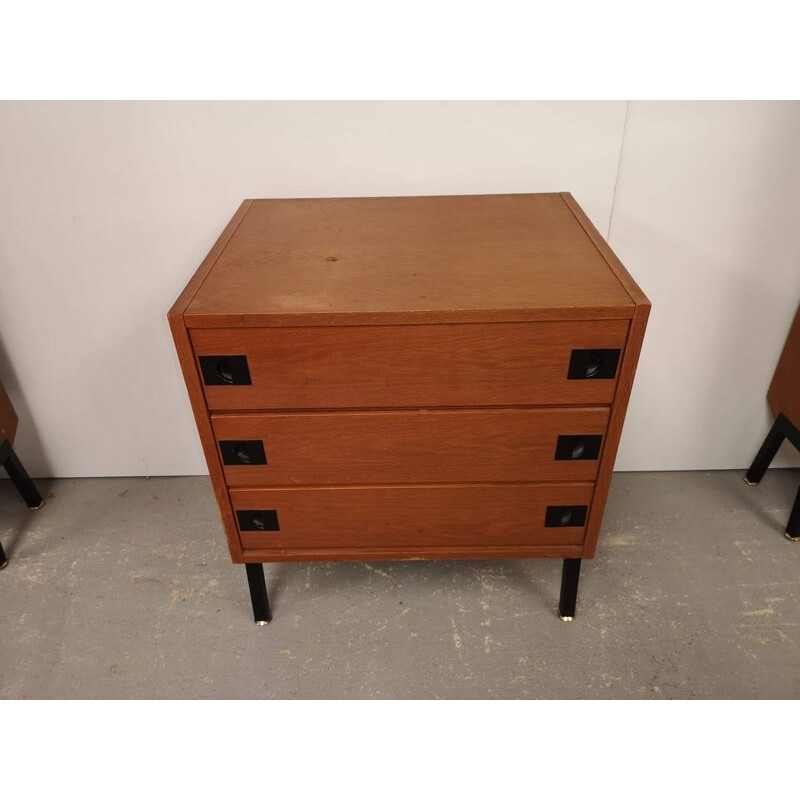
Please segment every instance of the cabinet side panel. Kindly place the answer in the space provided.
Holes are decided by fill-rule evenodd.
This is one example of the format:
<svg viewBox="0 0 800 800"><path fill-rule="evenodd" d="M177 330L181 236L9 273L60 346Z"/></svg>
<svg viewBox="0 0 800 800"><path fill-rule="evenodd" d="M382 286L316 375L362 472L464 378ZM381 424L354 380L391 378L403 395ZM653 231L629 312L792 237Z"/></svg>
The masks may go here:
<svg viewBox="0 0 800 800"><path fill-rule="evenodd" d="M242 552L238 531L225 484L223 471L216 444L189 334L186 328L183 314L191 300L217 261L229 241L252 205L252 200L245 200L241 205L168 313L168 319L208 468L225 531L232 560L236 563L243 563Z"/></svg>
<svg viewBox="0 0 800 800"><path fill-rule="evenodd" d="M220 511L233 563L242 563L242 551L235 519L226 487L223 470L204 397L200 379L196 366L196 361L189 337L181 316L170 315L169 320L177 352L190 400L216 498Z"/></svg>
<svg viewBox="0 0 800 800"><path fill-rule="evenodd" d="M629 330L607 432L603 444L595 488L586 528L583 557L590 558L594 556L611 481L615 461L641 349L650 307L649 303L637 306Z"/></svg>
<svg viewBox="0 0 800 800"><path fill-rule="evenodd" d="M789 333L767 394L768 400L774 416L783 413L796 426L800 426L800 308L799 308Z"/></svg>
<svg viewBox="0 0 800 800"><path fill-rule="evenodd" d="M1 383L0 385L0 443L6 440L13 445L18 422L18 418L9 398Z"/></svg>

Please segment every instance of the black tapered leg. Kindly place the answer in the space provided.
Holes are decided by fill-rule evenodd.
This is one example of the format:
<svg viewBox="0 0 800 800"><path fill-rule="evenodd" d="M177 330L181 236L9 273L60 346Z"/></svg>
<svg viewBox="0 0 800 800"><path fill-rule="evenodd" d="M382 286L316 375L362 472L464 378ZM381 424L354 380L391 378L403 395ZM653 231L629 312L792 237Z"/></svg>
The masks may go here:
<svg viewBox="0 0 800 800"><path fill-rule="evenodd" d="M782 421L780 417L775 421L745 476L745 482L751 485L757 485L762 479L766 471L779 449L785 438L785 434L782 429Z"/></svg>
<svg viewBox="0 0 800 800"><path fill-rule="evenodd" d="M800 539L800 488L798 488L794 503L787 525L785 535L788 538L795 541Z"/></svg>
<svg viewBox="0 0 800 800"><path fill-rule="evenodd" d="M43 505L44 501L10 444L7 440L0 448L0 459L10 478L22 496L25 502L30 508L37 509Z"/></svg>
<svg viewBox="0 0 800 800"><path fill-rule="evenodd" d="M0 543L0 569L3 569L8 564L7 559L4 551Z"/></svg>
<svg viewBox="0 0 800 800"><path fill-rule="evenodd" d="M562 579L559 606L559 614L562 620L567 621L572 621L575 615L577 595L581 562L581 558L568 558L563 560Z"/></svg>
<svg viewBox="0 0 800 800"><path fill-rule="evenodd" d="M253 610L254 618L257 625L265 625L272 619L269 605L263 566L261 563L248 564L247 563L246 569Z"/></svg>

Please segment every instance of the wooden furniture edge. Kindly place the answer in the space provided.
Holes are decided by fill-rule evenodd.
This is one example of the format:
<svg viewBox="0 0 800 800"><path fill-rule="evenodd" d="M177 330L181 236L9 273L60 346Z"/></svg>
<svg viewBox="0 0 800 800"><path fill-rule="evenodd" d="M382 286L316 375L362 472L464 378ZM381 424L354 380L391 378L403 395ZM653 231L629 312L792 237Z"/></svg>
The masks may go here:
<svg viewBox="0 0 800 800"><path fill-rule="evenodd" d="M284 492L316 490L325 491L356 491L364 489L375 490L390 489L413 489L460 488L464 489L486 487L536 487L547 485L551 488L555 485L572 489L592 486L596 482L591 480L568 480L534 481L523 480L507 481L482 481L430 482L406 483L399 482L370 484L322 484L278 486L247 485L228 486L229 493L238 495L249 494L261 491L269 492L278 491Z"/></svg>
<svg viewBox="0 0 800 800"><path fill-rule="evenodd" d="M579 205L570 192L560 192L561 197L620 283L635 304L611 411L607 435L604 442L589 518L587 522L583 558L592 558L595 553L621 435L651 306L650 301Z"/></svg>
<svg viewBox="0 0 800 800"><path fill-rule="evenodd" d="M537 410L554 411L559 409L582 410L610 409L611 403L589 402L591 403L559 404L510 404L446 406L429 404L409 406L346 406L331 408L307 407L258 407L230 409L214 409L210 413L212 419L219 417L297 414L307 414L311 415L326 414L332 415L370 413L403 413L408 412L433 413L463 411L533 411Z"/></svg>
<svg viewBox="0 0 800 800"><path fill-rule="evenodd" d="M795 377L793 381L789 376L793 375L797 376L797 370L792 363L800 350L800 306L798 306L792 321L780 354L773 371L773 375L767 391L767 401L774 418L782 413L788 417L794 426L800 425L800 400L798 396L800 389L794 388L800 385L800 377Z"/></svg>
<svg viewBox="0 0 800 800"><path fill-rule="evenodd" d="M227 244L241 223L255 201L247 199L242 202L234 215L230 220L207 255L201 263L168 312L168 318L177 315L182 315L219 258Z"/></svg>
<svg viewBox="0 0 800 800"><path fill-rule="evenodd" d="M636 306L643 305L649 306L650 302L648 298L601 235L569 191L559 193L563 200L607 264L617 278Z"/></svg>
<svg viewBox="0 0 800 800"><path fill-rule="evenodd" d="M13 446L18 425L19 419L14 407L2 383L0 383L0 427L2 427L2 431L0 431L0 442L6 440Z"/></svg>
<svg viewBox="0 0 800 800"><path fill-rule="evenodd" d="M177 314L169 317L169 322L179 360L208 468L212 481L212 485L219 507L233 563L241 563L242 549L238 534L238 530L226 486L225 478L208 412L205 405L204 396L188 331L185 327L181 316Z"/></svg>
<svg viewBox="0 0 800 800"><path fill-rule="evenodd" d="M243 563L260 563L294 561L382 561L447 560L542 558L581 558L583 550L581 545L533 545L529 547L520 546L483 548L479 547L443 547L394 549L390 548L327 549L291 550L244 550L242 558Z"/></svg>
<svg viewBox="0 0 800 800"><path fill-rule="evenodd" d="M252 204L252 200L245 200L235 214L167 314L169 323L199 434L233 562L242 564L242 550L234 514L228 494L222 466L218 452L189 333L186 327L183 312L211 270Z"/></svg>
<svg viewBox="0 0 800 800"><path fill-rule="evenodd" d="M317 418L323 416L338 417L344 415L354 415L437 414L447 414L458 411L484 412L517 412L526 413L538 411L549 413L562 413L566 415L579 411L584 412L610 412L610 405L601 403L566 405L561 404L553 405L538 404L534 405L445 406L405 407L352 407L321 410L312 408L294 408L280 409L264 408L246 409L231 411L212 411L210 415L213 421L238 417L244 418L249 417L259 418L264 417L294 415L301 416L305 415Z"/></svg>
<svg viewBox="0 0 800 800"><path fill-rule="evenodd" d="M418 325L466 324L597 321L632 318L635 304L623 306L545 308L539 309L509 309L497 310L485 309L422 311L350 312L319 313L315 312L248 314L219 314L185 313L186 326L192 329L219 328L299 327L339 326L344 327Z"/></svg>
<svg viewBox="0 0 800 800"><path fill-rule="evenodd" d="M588 558L594 557L610 486L615 462L638 362L650 309L649 303L638 305L630 326L610 415L606 436L603 443L600 461L589 516L587 521L583 557Z"/></svg>

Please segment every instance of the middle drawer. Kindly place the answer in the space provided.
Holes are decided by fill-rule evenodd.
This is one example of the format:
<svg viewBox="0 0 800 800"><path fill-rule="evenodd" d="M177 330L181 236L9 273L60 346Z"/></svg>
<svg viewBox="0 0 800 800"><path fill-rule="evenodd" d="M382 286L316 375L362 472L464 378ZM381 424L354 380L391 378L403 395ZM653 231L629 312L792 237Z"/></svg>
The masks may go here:
<svg viewBox="0 0 800 800"><path fill-rule="evenodd" d="M274 486L372 484L563 481L594 481L609 415L608 407L586 407L582 408L500 409L449 411L303 412L244 414L213 414L211 420L229 486Z"/></svg>

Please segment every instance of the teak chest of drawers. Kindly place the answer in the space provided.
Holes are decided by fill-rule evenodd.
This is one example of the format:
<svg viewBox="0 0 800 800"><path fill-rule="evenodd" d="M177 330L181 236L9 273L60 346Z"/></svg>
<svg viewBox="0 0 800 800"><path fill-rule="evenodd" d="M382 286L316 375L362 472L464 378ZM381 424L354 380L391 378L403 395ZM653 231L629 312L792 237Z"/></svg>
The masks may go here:
<svg viewBox="0 0 800 800"><path fill-rule="evenodd" d="M234 563L246 563L255 619L262 624L270 619L262 563L273 561L558 557L564 559L560 607L562 619L574 616L581 559L593 557L649 309L648 300L569 194L545 194L245 201L168 315Z"/></svg>

